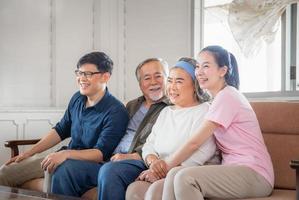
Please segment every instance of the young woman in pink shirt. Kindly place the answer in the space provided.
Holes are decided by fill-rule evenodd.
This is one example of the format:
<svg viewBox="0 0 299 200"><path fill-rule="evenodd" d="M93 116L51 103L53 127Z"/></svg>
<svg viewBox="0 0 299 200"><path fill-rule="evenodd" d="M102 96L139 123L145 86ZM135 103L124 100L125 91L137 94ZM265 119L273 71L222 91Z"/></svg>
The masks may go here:
<svg viewBox="0 0 299 200"><path fill-rule="evenodd" d="M207 90L213 98L213 101L202 125L196 134L191 138L166 161L169 171L166 178L163 191L163 200L174 199L202 200L205 198L213 198L228 199L262 197L267 196L272 192L274 181L274 176L272 162L264 142L258 122L255 114L247 99L238 91L239 85L239 78L237 62L234 56L230 52L219 46L208 46L199 53L199 64L196 69L195 74L200 87ZM177 167L186 159L213 134L216 139L216 143L222 154L222 161L221 165L212 165L188 167ZM155 166L158 171L160 166Z"/></svg>

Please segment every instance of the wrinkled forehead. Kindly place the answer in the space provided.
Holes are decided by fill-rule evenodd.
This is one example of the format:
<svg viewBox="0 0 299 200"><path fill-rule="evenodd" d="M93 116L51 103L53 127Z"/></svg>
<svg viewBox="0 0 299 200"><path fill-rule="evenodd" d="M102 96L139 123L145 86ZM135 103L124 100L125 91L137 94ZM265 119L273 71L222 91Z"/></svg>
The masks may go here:
<svg viewBox="0 0 299 200"><path fill-rule="evenodd" d="M163 68L162 64L158 61L151 61L151 62L144 64L140 69L140 75L142 76L154 74L163 74Z"/></svg>

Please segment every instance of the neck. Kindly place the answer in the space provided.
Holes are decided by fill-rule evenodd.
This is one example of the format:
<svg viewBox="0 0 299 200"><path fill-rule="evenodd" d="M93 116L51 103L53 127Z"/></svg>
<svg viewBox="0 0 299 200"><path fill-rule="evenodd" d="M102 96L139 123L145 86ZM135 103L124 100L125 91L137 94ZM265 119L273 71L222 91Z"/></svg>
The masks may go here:
<svg viewBox="0 0 299 200"><path fill-rule="evenodd" d="M149 98L144 96L145 100L144 102L144 106L149 109L151 105L161 100L163 97L156 101L153 100Z"/></svg>
<svg viewBox="0 0 299 200"><path fill-rule="evenodd" d="M150 107L154 102L153 101L149 99L145 99L144 103L143 103L146 108L149 109Z"/></svg>
<svg viewBox="0 0 299 200"><path fill-rule="evenodd" d="M173 106L177 109L186 108L195 106L200 104L199 101L198 101L195 99L192 100L194 101L183 103L185 104L182 104L178 105L180 104L176 104Z"/></svg>
<svg viewBox="0 0 299 200"><path fill-rule="evenodd" d="M223 89L228 85L224 82L224 83L218 85L214 88L211 90L210 91L211 95L214 97Z"/></svg>
<svg viewBox="0 0 299 200"><path fill-rule="evenodd" d="M92 96L87 96L86 107L90 107L95 105L96 104L101 100L105 93L105 90L102 90L100 91L94 95Z"/></svg>

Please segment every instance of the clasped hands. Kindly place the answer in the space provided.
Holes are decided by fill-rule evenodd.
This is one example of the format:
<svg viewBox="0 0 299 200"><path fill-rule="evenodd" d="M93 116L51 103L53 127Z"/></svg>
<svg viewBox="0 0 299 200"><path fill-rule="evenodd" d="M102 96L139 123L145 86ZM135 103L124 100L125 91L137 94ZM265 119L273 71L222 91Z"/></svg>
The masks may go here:
<svg viewBox="0 0 299 200"><path fill-rule="evenodd" d="M140 174L136 180L145 181L152 183L156 181L166 177L168 171L169 171L167 163L163 160L162 159L158 159L154 161L150 164L150 165L149 169L142 172Z"/></svg>

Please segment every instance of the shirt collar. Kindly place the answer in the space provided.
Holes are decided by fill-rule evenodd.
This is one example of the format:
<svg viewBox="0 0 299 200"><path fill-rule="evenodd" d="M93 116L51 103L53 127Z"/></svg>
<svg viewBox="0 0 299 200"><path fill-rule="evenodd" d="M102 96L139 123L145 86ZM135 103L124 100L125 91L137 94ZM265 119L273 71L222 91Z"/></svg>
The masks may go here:
<svg viewBox="0 0 299 200"><path fill-rule="evenodd" d="M105 89L105 93L104 96L99 100L101 101L97 102L94 106L88 107L90 108L94 108L98 111L102 111L107 105L108 101L109 103L109 98L111 95L109 91L108 92L108 88ZM82 95L82 101L85 106L86 100L87 102L87 97L84 95Z"/></svg>
<svg viewBox="0 0 299 200"><path fill-rule="evenodd" d="M106 87L104 96L102 98L98 103L94 106L97 111L101 111L102 110L108 105L109 101L109 97L111 96L110 92L109 92L107 87Z"/></svg>
<svg viewBox="0 0 299 200"><path fill-rule="evenodd" d="M165 96L164 96L159 100L157 101L153 104L157 104L162 102L168 105L170 104L170 103L167 97ZM144 102L145 101L145 97L144 96L140 96L139 98L138 96L137 102L138 100L138 104L139 102L140 104Z"/></svg>

